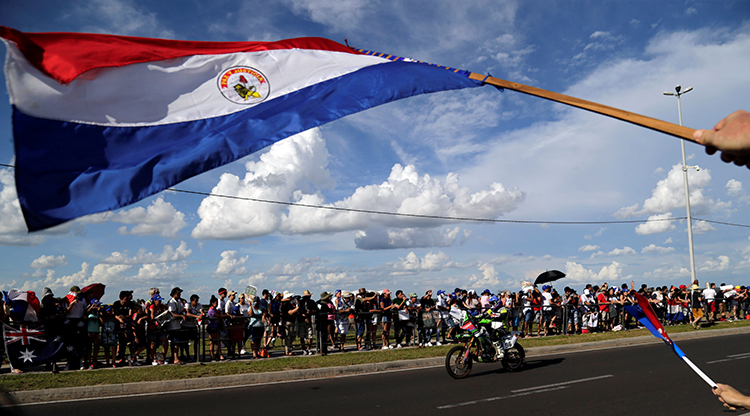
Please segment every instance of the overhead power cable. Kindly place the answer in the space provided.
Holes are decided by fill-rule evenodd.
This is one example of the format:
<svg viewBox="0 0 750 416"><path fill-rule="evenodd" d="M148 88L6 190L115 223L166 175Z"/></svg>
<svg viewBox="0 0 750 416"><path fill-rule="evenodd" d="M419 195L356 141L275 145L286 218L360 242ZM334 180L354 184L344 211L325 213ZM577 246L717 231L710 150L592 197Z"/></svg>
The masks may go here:
<svg viewBox="0 0 750 416"><path fill-rule="evenodd" d="M337 211L416 218L433 219L453 221L476 222L502 223L533 224L576 225L591 225L626 224L686 220L688 217L678 217L632 220L594 221L554 221L532 220L494 219L443 216L419 214L401 213L385 211L369 210L350 208L279 201L237 196L187 190L172 188L168 188L167 191L205 196L248 201L263 203ZM698 218L693 217L694 220L715 224L737 227L750 228L750 225L741 224L711 220ZM11 168L16 168L12 165L0 163L0 166Z"/></svg>

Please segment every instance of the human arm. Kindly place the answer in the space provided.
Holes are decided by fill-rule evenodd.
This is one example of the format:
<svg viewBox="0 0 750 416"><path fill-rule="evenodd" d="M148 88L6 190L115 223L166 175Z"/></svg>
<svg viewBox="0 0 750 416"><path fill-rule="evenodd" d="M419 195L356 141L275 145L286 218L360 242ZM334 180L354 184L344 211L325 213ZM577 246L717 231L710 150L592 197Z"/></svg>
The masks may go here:
<svg viewBox="0 0 750 416"><path fill-rule="evenodd" d="M750 397L746 396L730 386L725 384L717 383L716 387L712 389L712 391L726 407L731 410L744 409L742 410L750 409Z"/></svg>
<svg viewBox="0 0 750 416"><path fill-rule="evenodd" d="M734 162L737 166L747 165L750 160L750 113L743 110L738 110L723 119L711 130L695 130L693 137L697 143L704 145L708 154L712 155L718 151L721 151L721 160L727 163Z"/></svg>

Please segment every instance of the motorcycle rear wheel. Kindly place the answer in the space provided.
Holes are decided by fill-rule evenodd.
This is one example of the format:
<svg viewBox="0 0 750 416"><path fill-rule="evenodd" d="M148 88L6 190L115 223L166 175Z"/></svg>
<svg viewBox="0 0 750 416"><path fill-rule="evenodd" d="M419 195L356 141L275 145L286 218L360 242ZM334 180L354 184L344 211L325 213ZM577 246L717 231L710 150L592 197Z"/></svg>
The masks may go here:
<svg viewBox="0 0 750 416"><path fill-rule="evenodd" d="M516 372L521 370L525 362L525 352L523 348L520 344L515 344L513 347L505 351L504 357L502 360L502 364L505 370L512 372Z"/></svg>
<svg viewBox="0 0 750 416"><path fill-rule="evenodd" d="M471 371L473 362L470 356L465 360L464 359L466 349L463 345L459 345L452 348L448 353L445 360L445 367L450 376L456 379L461 379L466 377Z"/></svg>

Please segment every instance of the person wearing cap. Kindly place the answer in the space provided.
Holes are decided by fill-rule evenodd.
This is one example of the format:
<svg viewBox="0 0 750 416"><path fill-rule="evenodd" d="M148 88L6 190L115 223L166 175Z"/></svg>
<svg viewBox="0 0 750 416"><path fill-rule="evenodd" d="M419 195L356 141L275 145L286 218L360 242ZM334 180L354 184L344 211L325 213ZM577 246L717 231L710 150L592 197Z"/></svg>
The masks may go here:
<svg viewBox="0 0 750 416"><path fill-rule="evenodd" d="M406 322L404 331L401 333L405 336L404 341L406 345L412 346L414 345L413 338L415 326L419 315L422 309L416 292L411 292L405 303L409 318ZM400 348L401 342L398 340L397 348Z"/></svg>
<svg viewBox="0 0 750 416"><path fill-rule="evenodd" d="M281 314L282 330L283 328L282 337L285 342L285 356L293 356L293 345L296 337L298 321L299 303L295 301L293 302L294 293L285 290L282 297L280 310Z"/></svg>
<svg viewBox="0 0 750 416"><path fill-rule="evenodd" d="M392 317L394 330L394 337L396 348L403 348L402 341L408 329L408 319L407 298L402 290L396 290L396 297L392 302L393 306L391 310L393 311Z"/></svg>
<svg viewBox="0 0 750 416"><path fill-rule="evenodd" d="M320 298L318 302L318 315L316 319L319 343L320 341L320 353L322 356L326 356L328 352L327 344L330 340L332 346L334 346L334 341L333 339L335 315L336 310L331 300L332 295L329 292L325 291L320 294Z"/></svg>
<svg viewBox="0 0 750 416"><path fill-rule="evenodd" d="M134 311L137 306L132 301L133 291L121 291L119 294L119 300L112 303L112 313L114 317L118 322L119 329L117 328L118 341L117 354L116 360L113 366L121 365L125 363L126 346L132 342L132 316Z"/></svg>
<svg viewBox="0 0 750 416"><path fill-rule="evenodd" d="M281 302L283 294L277 292L270 297L267 315L270 328L266 328L264 346L265 349L274 346L277 338L282 336L281 319Z"/></svg>
<svg viewBox="0 0 750 416"><path fill-rule="evenodd" d="M159 320L163 321L162 314L167 311L167 307L163 302L164 299L157 293L152 296L148 307L147 336L149 343L149 355L154 366L164 364L164 359L167 355L168 347L168 339L166 329ZM160 346L162 347L162 353L157 352Z"/></svg>
<svg viewBox="0 0 750 416"><path fill-rule="evenodd" d="M490 302L489 300L491 297L491 293L489 289L485 289L481 294L480 301L479 299L481 309L485 311L491 308Z"/></svg>
<svg viewBox="0 0 750 416"><path fill-rule="evenodd" d="M206 315L206 333L208 333L210 340L209 355L210 353L211 360L225 361L225 357L222 355L221 346L220 324L223 317L223 310L219 306L219 299L212 295L210 299L210 306Z"/></svg>
<svg viewBox="0 0 750 416"><path fill-rule="evenodd" d="M418 347L423 348L427 346L432 346L431 339L433 332L439 319L436 320L433 313L437 308L435 301L432 298L432 290L427 290L424 296L419 300L420 306L417 317L418 337Z"/></svg>
<svg viewBox="0 0 750 416"><path fill-rule="evenodd" d="M222 287L217 290L218 296L218 302L219 300L218 307L224 315L225 312L227 295L228 293L227 289L223 287Z"/></svg>
<svg viewBox="0 0 750 416"><path fill-rule="evenodd" d="M203 311L203 307L199 301L200 297L196 294L192 294L189 299L189 301L185 307L185 319L183 320L182 325L186 339L194 344L194 355L197 359L199 344L198 340L199 338L199 323L202 319L204 315ZM189 356L187 361L193 361Z"/></svg>
<svg viewBox="0 0 750 416"><path fill-rule="evenodd" d="M303 355L313 355L314 328L314 324L318 309L317 303L312 298L312 292L305 290L299 302L300 309L299 314L299 334Z"/></svg>
<svg viewBox="0 0 750 416"><path fill-rule="evenodd" d="M390 349L394 347L390 345L390 338L391 316L392 312L391 311L394 307L391 298L391 293L388 289L384 289L379 300L379 308L382 314L381 319L383 329L382 336L382 349Z"/></svg>
<svg viewBox="0 0 750 416"><path fill-rule="evenodd" d="M696 278L690 288L690 304L692 315L692 319L690 323L695 330L699 329L699 324L704 315L703 310L702 304L703 300L703 294Z"/></svg>
<svg viewBox="0 0 750 416"><path fill-rule="evenodd" d="M450 318L450 306L451 298L442 290L438 290L436 305L439 312L439 319L436 326L436 345L439 346L446 342L446 332L448 329L448 321ZM432 346L431 342L427 341L426 346ZM457 287L456 291L461 291ZM440 339L442 339L442 344L440 340Z"/></svg>
<svg viewBox="0 0 750 416"><path fill-rule="evenodd" d="M340 290L336 290L333 302L336 312L335 324L336 330L339 336L339 350L344 353L345 349L345 345L346 337L348 333L350 324L349 321L349 316L353 311L353 295L349 292L343 292Z"/></svg>

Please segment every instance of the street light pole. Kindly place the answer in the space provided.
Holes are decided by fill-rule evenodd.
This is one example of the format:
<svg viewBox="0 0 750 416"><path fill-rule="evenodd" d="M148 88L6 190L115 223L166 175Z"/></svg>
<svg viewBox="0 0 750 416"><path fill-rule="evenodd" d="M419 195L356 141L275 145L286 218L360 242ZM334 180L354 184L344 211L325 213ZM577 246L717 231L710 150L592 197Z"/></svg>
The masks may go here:
<svg viewBox="0 0 750 416"><path fill-rule="evenodd" d="M687 166L684 140L681 140L682 160L682 164L686 202L686 208L688 228L689 250L691 269L691 280L688 286L689 288L696 279L696 271L694 253L692 226L692 219L689 194L688 175L687 170L694 167L697 171L701 169L697 166ZM677 85L675 88L675 93L668 91L662 93L667 96L676 96L678 104L679 125L682 126L681 101L680 99L682 95L692 91L693 87L689 87L682 91L681 90L681 86Z"/></svg>

